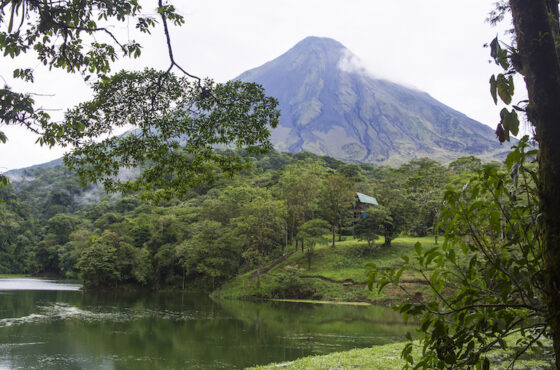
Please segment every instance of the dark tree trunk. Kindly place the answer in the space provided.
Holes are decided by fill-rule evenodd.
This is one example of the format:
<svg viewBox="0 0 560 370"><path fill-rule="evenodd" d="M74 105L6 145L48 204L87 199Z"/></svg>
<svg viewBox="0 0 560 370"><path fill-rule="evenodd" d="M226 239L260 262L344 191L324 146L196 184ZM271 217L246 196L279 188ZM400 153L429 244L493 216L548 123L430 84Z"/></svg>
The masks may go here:
<svg viewBox="0 0 560 370"><path fill-rule="evenodd" d="M335 243L336 235L335 226L333 223L332 228L332 247L335 248Z"/></svg>
<svg viewBox="0 0 560 370"><path fill-rule="evenodd" d="M338 241L341 242L342 240L342 235L339 229L338 237Z"/></svg>
<svg viewBox="0 0 560 370"><path fill-rule="evenodd" d="M543 248L544 254L546 301L549 316L548 321L553 339L556 361L556 367L560 369L560 141L560 65L553 37L558 33L558 0L510 0L511 8L517 40L517 46L521 57L522 69L529 96L528 118L535 127L536 138L539 143L539 167L540 177L539 192L542 217Z"/></svg>
<svg viewBox="0 0 560 370"><path fill-rule="evenodd" d="M290 226L289 239L289 243L292 244L294 240L294 233L295 225L292 224L291 228ZM297 247L296 248L297 250Z"/></svg>
<svg viewBox="0 0 560 370"><path fill-rule="evenodd" d="M436 214L433 227L434 233L434 242L436 246L438 244L439 230L439 215Z"/></svg>
<svg viewBox="0 0 560 370"><path fill-rule="evenodd" d="M384 239L385 238L384 242L384 246L386 247L390 247L391 245L391 239L389 233L385 233Z"/></svg>

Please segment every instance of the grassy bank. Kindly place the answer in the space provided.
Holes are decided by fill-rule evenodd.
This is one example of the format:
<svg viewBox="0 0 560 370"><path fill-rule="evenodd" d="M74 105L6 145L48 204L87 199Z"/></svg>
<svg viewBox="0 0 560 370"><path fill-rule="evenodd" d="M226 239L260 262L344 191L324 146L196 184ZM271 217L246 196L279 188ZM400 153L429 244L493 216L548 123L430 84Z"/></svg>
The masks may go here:
<svg viewBox="0 0 560 370"><path fill-rule="evenodd" d="M377 242L375 246L369 247L366 241L361 242L347 236L345 241L337 242L335 249L328 245L316 246L309 266L307 254L289 248L286 252L292 255L278 263L273 263L270 270L258 274L254 270L237 277L212 294L217 298L236 299L301 299L331 301L385 303L403 298L402 292L389 286L380 294L376 291L367 290L366 263L373 262L380 268L398 268L402 263L402 257L414 253L414 243L420 241L425 247L433 245L433 237L418 238L404 237L395 239L390 248L382 247L382 240ZM412 273L405 273L401 279L410 291L422 293L427 289L420 278Z"/></svg>
<svg viewBox="0 0 560 370"><path fill-rule="evenodd" d="M24 274L0 274L0 279L10 279L27 278L34 278L33 276Z"/></svg>
<svg viewBox="0 0 560 370"><path fill-rule="evenodd" d="M361 349L356 349L344 352L337 352L326 355L305 357L294 361L255 367L253 369L348 369L352 368L369 369L400 369L405 364L400 355L405 343L390 344ZM529 353L525 355L515 363L515 369L553 369L553 361L551 343L545 343L547 344L542 351ZM514 350L507 351L501 350L495 350L489 354L492 369L505 369L509 367ZM421 354L421 348L416 345L412 355L418 359Z"/></svg>

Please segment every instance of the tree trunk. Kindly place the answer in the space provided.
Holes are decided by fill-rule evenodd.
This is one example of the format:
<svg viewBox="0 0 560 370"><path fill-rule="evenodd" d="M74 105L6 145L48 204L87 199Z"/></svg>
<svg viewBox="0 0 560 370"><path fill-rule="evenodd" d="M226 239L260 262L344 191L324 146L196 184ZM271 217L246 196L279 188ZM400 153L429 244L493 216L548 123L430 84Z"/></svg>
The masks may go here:
<svg viewBox="0 0 560 370"><path fill-rule="evenodd" d="M384 239L384 246L386 247L390 247L391 245L391 239L388 233L386 233L384 237L385 241Z"/></svg>
<svg viewBox="0 0 560 370"><path fill-rule="evenodd" d="M436 246L438 244L439 230L439 215L436 214L433 227L434 233L434 242Z"/></svg>
<svg viewBox="0 0 560 370"><path fill-rule="evenodd" d="M333 223L332 228L332 248L335 248L335 241L336 237L335 226Z"/></svg>
<svg viewBox="0 0 560 370"><path fill-rule="evenodd" d="M294 232L295 226L293 223L292 226L290 228L289 239L289 243L292 244L294 240Z"/></svg>
<svg viewBox="0 0 560 370"><path fill-rule="evenodd" d="M284 253L282 254L285 254L288 247L288 227L286 222L285 229L285 244L282 252Z"/></svg>
<svg viewBox="0 0 560 370"><path fill-rule="evenodd" d="M527 111L528 118L535 127L536 137L539 144L539 164L540 182L539 186L540 208L542 215L541 223L543 236L545 299L548 309L548 320L553 340L556 359L556 367L560 369L560 142L560 65L554 40L554 36L558 31L558 9L558 0L510 0L511 8L517 40L517 46L521 57L522 67L521 72L524 76L530 102ZM548 9L551 9L554 20L550 19Z"/></svg>

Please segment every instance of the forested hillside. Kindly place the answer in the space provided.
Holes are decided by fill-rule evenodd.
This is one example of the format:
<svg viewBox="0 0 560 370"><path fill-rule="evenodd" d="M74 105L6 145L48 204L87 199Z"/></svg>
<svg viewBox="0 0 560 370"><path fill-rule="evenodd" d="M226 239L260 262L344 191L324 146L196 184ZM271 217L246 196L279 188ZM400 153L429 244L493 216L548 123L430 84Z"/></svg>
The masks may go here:
<svg viewBox="0 0 560 370"><path fill-rule="evenodd" d="M82 187L77 177L61 166L26 169L18 172L19 179L8 186L0 188L0 198L7 202L0 204L0 273L25 273L83 279L90 286L102 287L137 286L159 288L167 286L186 287L194 285L215 288L236 275L277 259L295 246L301 253L310 253L316 244L335 244L341 237L355 235L369 244L379 236L385 236L386 247L390 248L391 239L402 233L417 236L432 235L441 206L442 192L449 182L461 183L469 173L480 167L480 160L474 157L462 157L446 167L428 158L410 162L397 168L377 167L365 164L346 164L332 158L303 153L295 154L272 152L267 155L251 158L253 165L234 177L219 176L214 184L193 188L186 197L154 204L143 201L137 194L108 195L96 186ZM355 219L353 211L357 191L376 198L380 205L372 208L367 215Z"/></svg>

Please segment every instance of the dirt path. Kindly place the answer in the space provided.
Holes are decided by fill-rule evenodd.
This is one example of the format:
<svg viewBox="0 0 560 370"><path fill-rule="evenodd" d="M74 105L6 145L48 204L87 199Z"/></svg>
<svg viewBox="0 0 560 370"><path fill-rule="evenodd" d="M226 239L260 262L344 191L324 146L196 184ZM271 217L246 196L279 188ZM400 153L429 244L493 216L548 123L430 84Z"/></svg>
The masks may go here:
<svg viewBox="0 0 560 370"><path fill-rule="evenodd" d="M302 275L304 276L300 276L300 278L305 279L318 279L332 283L336 284L351 285L364 286L368 283L364 282L356 282L355 280L348 278L349 279L340 280L336 280L332 279L319 275Z"/></svg>
<svg viewBox="0 0 560 370"><path fill-rule="evenodd" d="M271 264L265 267L259 269L253 272L249 277L251 279L255 278L256 276L260 274L261 275L266 273L279 264L283 262L293 255L293 254L297 252L291 252L279 258Z"/></svg>

